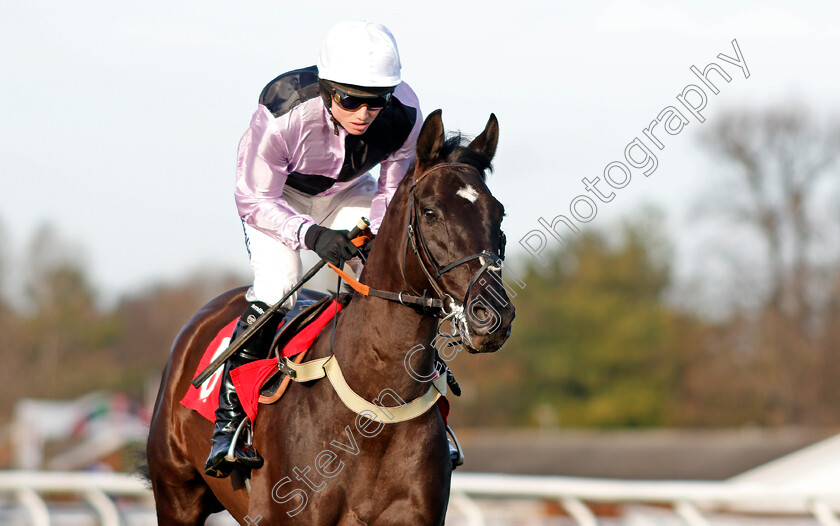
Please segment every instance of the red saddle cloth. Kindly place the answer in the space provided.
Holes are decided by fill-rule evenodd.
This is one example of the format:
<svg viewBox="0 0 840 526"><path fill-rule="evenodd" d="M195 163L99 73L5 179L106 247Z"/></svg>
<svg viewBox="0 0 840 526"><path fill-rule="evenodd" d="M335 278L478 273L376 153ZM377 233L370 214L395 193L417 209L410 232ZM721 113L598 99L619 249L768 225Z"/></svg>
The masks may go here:
<svg viewBox="0 0 840 526"><path fill-rule="evenodd" d="M260 390L267 380L277 372L277 359L273 357L267 359L254 361L231 370L231 377L241 404L252 423L256 416ZM181 401L182 405L199 413L210 421L215 422L215 412L218 406L223 367L219 367L199 388L190 385L188 391ZM295 356L310 347L319 333L343 306L334 301L319 316L291 339L280 352L283 357ZM205 351L193 378L197 376L221 353L228 347L234 329L238 320L238 317L221 329Z"/></svg>

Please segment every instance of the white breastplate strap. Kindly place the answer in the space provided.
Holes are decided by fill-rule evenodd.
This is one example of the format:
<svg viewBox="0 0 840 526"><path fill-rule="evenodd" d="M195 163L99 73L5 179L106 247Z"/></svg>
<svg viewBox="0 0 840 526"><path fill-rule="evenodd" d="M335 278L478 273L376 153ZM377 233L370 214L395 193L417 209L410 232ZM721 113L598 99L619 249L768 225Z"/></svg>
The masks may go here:
<svg viewBox="0 0 840 526"><path fill-rule="evenodd" d="M402 405L392 406L380 406L366 400L360 396L348 385L334 355L298 364L284 359L288 367L296 372L294 382L305 382L319 379L326 376L341 400L350 410L356 413L386 424L407 421L422 415L434 406L440 396L445 395L447 390L445 374L433 381L426 393L415 399ZM393 395L387 397L393 399Z"/></svg>

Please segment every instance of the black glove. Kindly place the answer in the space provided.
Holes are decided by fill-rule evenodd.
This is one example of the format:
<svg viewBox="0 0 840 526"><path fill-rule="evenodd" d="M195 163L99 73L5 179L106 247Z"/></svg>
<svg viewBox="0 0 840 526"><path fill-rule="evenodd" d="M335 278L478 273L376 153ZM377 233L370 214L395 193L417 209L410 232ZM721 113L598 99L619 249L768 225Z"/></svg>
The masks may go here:
<svg viewBox="0 0 840 526"><path fill-rule="evenodd" d="M313 225L306 231L304 242L306 246L313 250L324 260L338 266L341 260L345 261L350 259L358 253L358 249L350 241L347 230L334 230L318 225Z"/></svg>

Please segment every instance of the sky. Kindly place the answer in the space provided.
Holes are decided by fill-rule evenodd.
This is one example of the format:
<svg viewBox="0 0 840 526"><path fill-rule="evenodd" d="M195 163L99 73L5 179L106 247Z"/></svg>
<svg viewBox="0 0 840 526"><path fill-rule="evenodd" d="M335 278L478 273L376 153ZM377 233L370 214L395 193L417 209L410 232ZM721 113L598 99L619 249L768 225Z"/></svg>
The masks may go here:
<svg viewBox="0 0 840 526"><path fill-rule="evenodd" d="M687 273L702 265L702 246L695 241L693 217L704 196L714 194L714 161L699 147L698 134L725 111L799 101L819 113L836 111L840 77L833 55L840 47L840 4L835 2L639 1L552 2L356 2L199 1L3 0L4 15L0 21L0 235L4 253L20 260L34 231L48 222L76 246L98 290L105 298L135 292L155 282L178 280L209 269L231 269L248 276L248 262L233 196L236 149L264 85L281 72L314 64L324 35L335 22L349 18L382 22L392 30L401 51L403 79L418 93L424 115L441 107L446 128L478 135L492 111L500 122L500 143L488 185L505 207L509 253L525 253L520 240L559 214L570 214L570 205L580 194L593 198L598 210L588 224L603 229L648 204L661 207ZM708 94L702 122L692 115L677 135L662 135L656 170L647 176L634 167L629 182L607 203L586 192L582 179L600 177L604 193L603 170L615 160L627 164L625 149L669 105L686 111L676 98L689 84L701 84L689 67L703 68L714 60L732 77L728 83L711 74L720 93ZM717 56L736 58L735 39L749 73ZM548 249L558 246L542 229Z"/></svg>

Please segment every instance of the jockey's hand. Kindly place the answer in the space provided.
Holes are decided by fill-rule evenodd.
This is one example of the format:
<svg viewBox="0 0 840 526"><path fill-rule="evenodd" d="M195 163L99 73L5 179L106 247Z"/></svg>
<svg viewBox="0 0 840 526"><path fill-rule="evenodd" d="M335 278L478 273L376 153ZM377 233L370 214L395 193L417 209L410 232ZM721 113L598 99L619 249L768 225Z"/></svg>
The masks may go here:
<svg viewBox="0 0 840 526"><path fill-rule="evenodd" d="M341 260L346 261L352 258L358 253L358 249L351 242L349 238L349 232L346 230L334 230L318 225L311 225L306 233L304 241L307 247L313 250L324 260L338 266Z"/></svg>

